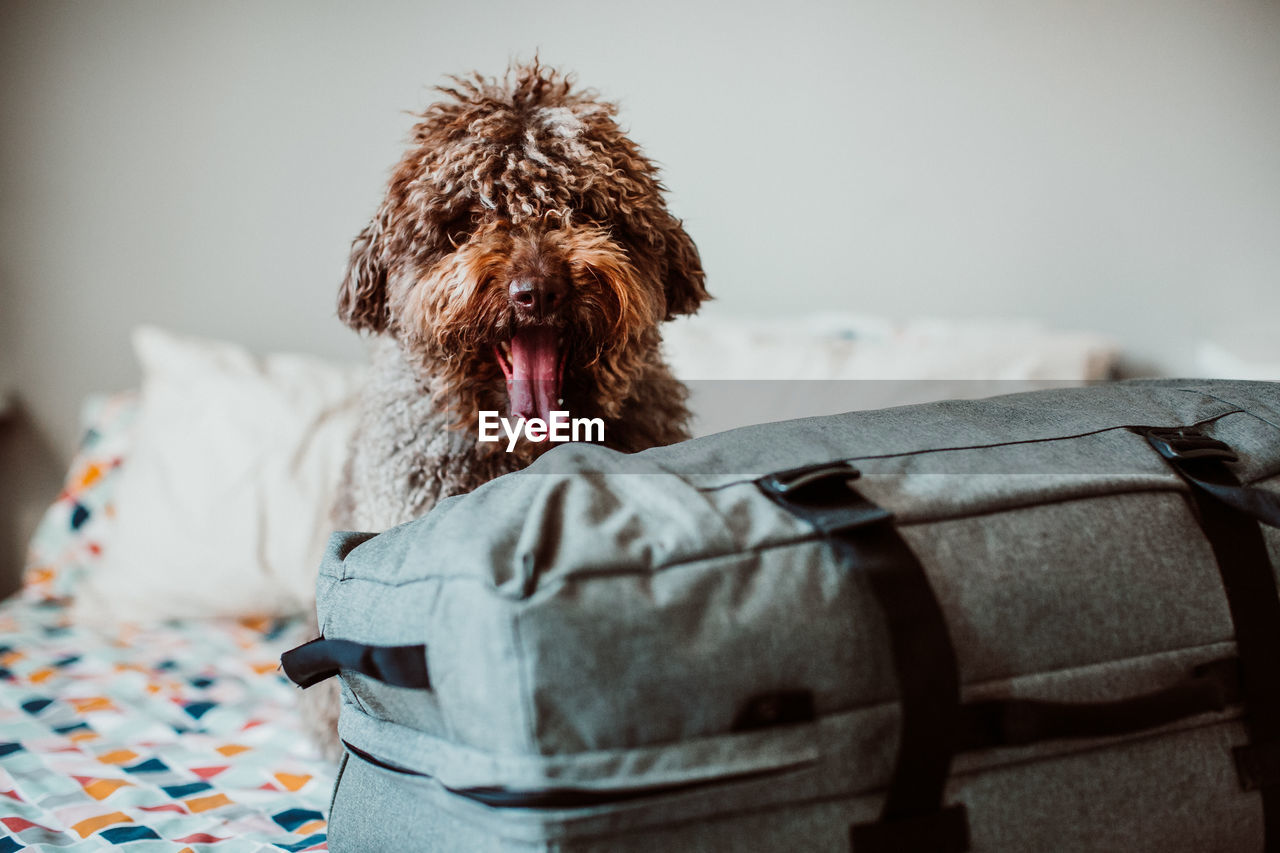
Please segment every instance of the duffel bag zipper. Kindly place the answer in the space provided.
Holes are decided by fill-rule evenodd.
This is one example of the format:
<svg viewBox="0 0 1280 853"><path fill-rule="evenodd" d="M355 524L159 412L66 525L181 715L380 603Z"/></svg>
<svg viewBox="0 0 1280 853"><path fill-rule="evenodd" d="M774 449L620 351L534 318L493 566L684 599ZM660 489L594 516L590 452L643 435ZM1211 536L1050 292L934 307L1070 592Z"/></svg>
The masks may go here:
<svg viewBox="0 0 1280 853"><path fill-rule="evenodd" d="M724 776L713 779L671 784L602 790L559 788L520 790L497 787L454 788L443 786L448 792L494 808L573 809L623 802L642 798L689 792L694 790L761 779L786 774L809 766L814 762L803 762L798 764ZM430 775L388 763L343 740L343 744L351 754L364 761L389 772L427 779L435 778Z"/></svg>

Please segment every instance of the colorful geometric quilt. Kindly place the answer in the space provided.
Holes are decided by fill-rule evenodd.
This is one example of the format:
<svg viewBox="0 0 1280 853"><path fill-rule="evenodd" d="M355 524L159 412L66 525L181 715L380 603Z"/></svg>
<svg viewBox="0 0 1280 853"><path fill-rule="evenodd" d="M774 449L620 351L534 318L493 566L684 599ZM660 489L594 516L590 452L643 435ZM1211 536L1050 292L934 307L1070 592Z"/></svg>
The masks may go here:
<svg viewBox="0 0 1280 853"><path fill-rule="evenodd" d="M297 690L277 671L279 652L306 639L298 622L263 624L205 621L143 630L130 628L122 636L106 637L68 623L64 605L12 598L0 606L0 853L25 849L71 851L108 849L126 844L129 851L211 851L222 852L325 850L325 819L335 767L318 758L296 721Z"/></svg>
<svg viewBox="0 0 1280 853"><path fill-rule="evenodd" d="M124 848L144 853L326 850L326 816L335 767L320 758L299 728L296 708L299 692L277 671L280 652L307 639L302 621L200 620L148 628L124 627L110 637L69 621L67 614L81 579L96 567L114 514L114 488L129 449L138 406L135 394L90 399L86 407L86 431L62 489L31 540L23 591L0 605L0 853L25 849L76 851Z"/></svg>

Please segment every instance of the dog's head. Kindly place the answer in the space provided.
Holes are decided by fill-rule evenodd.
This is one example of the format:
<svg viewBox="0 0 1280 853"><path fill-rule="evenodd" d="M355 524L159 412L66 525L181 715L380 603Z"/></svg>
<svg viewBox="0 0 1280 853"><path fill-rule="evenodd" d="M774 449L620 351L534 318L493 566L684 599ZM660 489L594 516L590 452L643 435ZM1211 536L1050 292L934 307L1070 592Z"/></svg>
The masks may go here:
<svg viewBox="0 0 1280 853"><path fill-rule="evenodd" d="M428 108L414 130L412 144L394 171L385 201L355 242L339 301L339 316L352 328L396 335L440 406L448 408L454 426L475 428L477 411L488 409L526 417L545 417L555 408L586 416L616 417L658 355L658 323L694 311L707 296L697 249L678 221L668 212L655 167L615 123L616 107L572 86L572 80L536 63L512 69L502 81L473 76L441 90L448 98Z"/></svg>

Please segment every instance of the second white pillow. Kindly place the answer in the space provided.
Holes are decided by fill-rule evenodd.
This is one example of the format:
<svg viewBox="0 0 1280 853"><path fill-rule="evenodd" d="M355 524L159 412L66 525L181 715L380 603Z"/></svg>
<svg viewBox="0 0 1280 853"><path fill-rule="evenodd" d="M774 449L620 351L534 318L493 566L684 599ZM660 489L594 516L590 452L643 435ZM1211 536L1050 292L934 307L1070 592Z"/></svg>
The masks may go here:
<svg viewBox="0 0 1280 853"><path fill-rule="evenodd" d="M215 616L282 615L311 608L317 564L331 529L329 515L355 419L355 395L361 372L299 355L273 355L259 359L233 344L178 337L149 326L134 331L133 344L143 372L143 389L134 448L122 469L117 494L117 518L104 546L103 559L77 596L75 617L100 624Z"/></svg>

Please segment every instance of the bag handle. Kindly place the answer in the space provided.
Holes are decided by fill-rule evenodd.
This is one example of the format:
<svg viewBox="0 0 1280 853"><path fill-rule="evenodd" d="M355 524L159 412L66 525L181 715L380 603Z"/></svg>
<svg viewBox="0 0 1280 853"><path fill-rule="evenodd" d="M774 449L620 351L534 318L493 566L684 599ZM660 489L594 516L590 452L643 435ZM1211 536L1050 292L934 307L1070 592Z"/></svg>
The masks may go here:
<svg viewBox="0 0 1280 853"><path fill-rule="evenodd" d="M1148 441L1190 484L1201 492L1254 519L1270 526L1280 528L1280 494L1243 485L1224 464L1238 462L1238 456L1227 443L1209 437L1194 427L1179 428L1150 428L1142 431Z"/></svg>
<svg viewBox="0 0 1280 853"><path fill-rule="evenodd" d="M960 713L959 668L945 618L919 560L894 525L892 513L865 498L850 485L861 473L847 463L837 462L786 470L762 478L756 483L765 495L829 539L847 570L866 576L888 625L891 658L900 693L901 725L897 758L879 821L850 826L850 844L859 853L902 853L906 851L961 853L970 847L967 814L964 805L943 806L945 786L958 741Z"/></svg>
<svg viewBox="0 0 1280 853"><path fill-rule="evenodd" d="M1243 790L1259 790L1262 799L1266 853L1280 853L1280 745L1280 680L1275 671L1275 660L1280 651L1280 603L1275 574L1259 522L1280 527L1280 496L1243 484L1227 464L1239 460L1230 445L1206 435L1195 427L1177 428L1141 428L1137 429L1191 487L1191 497L1198 521L1214 553L1235 630L1248 743L1233 749L1239 783Z"/></svg>
<svg viewBox="0 0 1280 853"><path fill-rule="evenodd" d="M1239 701L1239 660L1231 657L1199 666L1184 680L1169 687L1119 700L1085 703L1057 702L1027 699L1000 699L971 701L962 706L959 750L965 751L1033 744L1042 740L1110 737L1143 731L1172 723L1200 714L1218 712Z"/></svg>
<svg viewBox="0 0 1280 853"><path fill-rule="evenodd" d="M344 670L357 672L391 686L430 690L431 686L427 665L425 645L385 646L372 646L348 640L320 637L283 653L281 661L286 677L304 689L339 674Z"/></svg>

